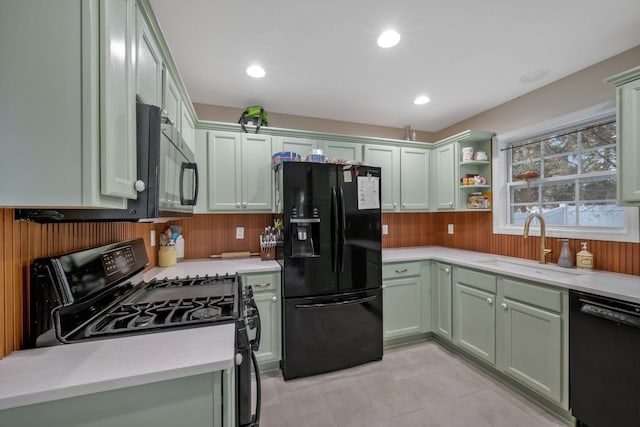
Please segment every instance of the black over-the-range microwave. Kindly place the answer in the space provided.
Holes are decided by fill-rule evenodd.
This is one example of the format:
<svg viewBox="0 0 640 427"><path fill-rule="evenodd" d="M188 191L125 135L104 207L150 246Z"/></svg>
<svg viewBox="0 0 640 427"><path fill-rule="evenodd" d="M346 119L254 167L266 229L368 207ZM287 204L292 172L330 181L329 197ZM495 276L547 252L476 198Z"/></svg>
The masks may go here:
<svg viewBox="0 0 640 427"><path fill-rule="evenodd" d="M127 209L16 209L15 214L16 219L25 219L40 223L90 221L129 221L152 222L156 220L191 216L197 200L198 190L198 170L194 158L194 154L170 121L162 115L161 109L157 106L137 103L137 164L138 180L136 181L137 199L128 200Z"/></svg>

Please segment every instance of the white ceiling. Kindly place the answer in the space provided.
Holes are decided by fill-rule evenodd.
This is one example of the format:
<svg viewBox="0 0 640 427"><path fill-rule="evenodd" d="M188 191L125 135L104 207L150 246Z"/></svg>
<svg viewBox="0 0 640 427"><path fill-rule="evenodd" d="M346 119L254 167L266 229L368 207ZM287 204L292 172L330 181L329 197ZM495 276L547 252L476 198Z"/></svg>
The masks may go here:
<svg viewBox="0 0 640 427"><path fill-rule="evenodd" d="M451 0L445 1L423 0L327 0L315 2L300 0L259 0L247 2L214 0L150 0L193 102L241 108L251 105L264 105L266 111L395 127L411 124L414 129L435 132L640 44L640 0ZM402 38L396 48L382 49L375 44L378 34L389 27L398 31ZM268 73L264 79L254 79L246 75L245 70L252 63L260 63ZM527 84L519 81L522 76L539 70L549 71L544 78ZM413 99L420 94L429 95L431 102L422 106L413 105Z"/></svg>

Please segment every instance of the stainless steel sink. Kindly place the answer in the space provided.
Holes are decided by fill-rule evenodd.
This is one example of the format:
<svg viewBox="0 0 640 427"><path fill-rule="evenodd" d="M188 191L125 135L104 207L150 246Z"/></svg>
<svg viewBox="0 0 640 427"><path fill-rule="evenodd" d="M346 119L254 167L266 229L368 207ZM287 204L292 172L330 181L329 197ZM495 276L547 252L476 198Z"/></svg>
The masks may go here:
<svg viewBox="0 0 640 427"><path fill-rule="evenodd" d="M508 271L517 274L524 274L550 278L555 278L560 279L583 275L587 272L573 269L567 269L550 265L544 265L529 263L525 261L521 262L495 259L486 259L484 260L477 260L478 263Z"/></svg>

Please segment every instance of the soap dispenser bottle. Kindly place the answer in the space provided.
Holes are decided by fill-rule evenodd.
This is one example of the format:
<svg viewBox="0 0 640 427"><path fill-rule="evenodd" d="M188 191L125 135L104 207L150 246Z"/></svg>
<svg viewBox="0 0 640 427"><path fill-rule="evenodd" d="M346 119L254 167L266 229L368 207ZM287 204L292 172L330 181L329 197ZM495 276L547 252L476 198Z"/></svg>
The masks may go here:
<svg viewBox="0 0 640 427"><path fill-rule="evenodd" d="M557 262L558 266L570 268L574 267L573 256L569 247L568 239L562 239L562 246L559 257Z"/></svg>
<svg viewBox="0 0 640 427"><path fill-rule="evenodd" d="M582 242L582 250L577 253L577 267L584 269L593 269L593 254L588 251L586 242Z"/></svg>

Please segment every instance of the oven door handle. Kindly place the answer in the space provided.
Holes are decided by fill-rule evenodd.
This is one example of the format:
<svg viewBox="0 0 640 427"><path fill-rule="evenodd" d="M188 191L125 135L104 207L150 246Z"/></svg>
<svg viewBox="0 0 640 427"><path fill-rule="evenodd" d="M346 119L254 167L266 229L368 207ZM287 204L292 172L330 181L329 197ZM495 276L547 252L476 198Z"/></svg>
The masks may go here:
<svg viewBox="0 0 640 427"><path fill-rule="evenodd" d="M254 299L251 298L248 305L252 310L255 316L255 320L257 320L256 327L256 334L254 338L250 342L250 347L252 351L258 351L260 343L261 337L261 323L260 314L257 306Z"/></svg>
<svg viewBox="0 0 640 427"><path fill-rule="evenodd" d="M251 350L251 360L254 370L256 381L256 405L255 412L252 418L252 422L249 427L258 427L260 421L261 399L261 386L260 373L255 352Z"/></svg>

